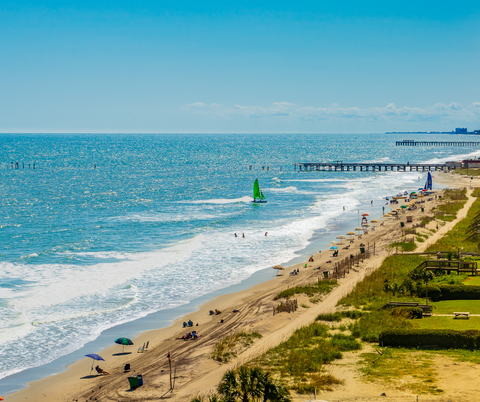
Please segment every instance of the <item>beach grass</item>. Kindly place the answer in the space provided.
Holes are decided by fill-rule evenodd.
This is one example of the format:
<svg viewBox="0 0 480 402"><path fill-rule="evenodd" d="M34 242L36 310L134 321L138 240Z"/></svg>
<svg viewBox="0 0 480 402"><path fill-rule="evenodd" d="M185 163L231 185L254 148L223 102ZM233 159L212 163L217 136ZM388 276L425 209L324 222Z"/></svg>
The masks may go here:
<svg viewBox="0 0 480 402"><path fill-rule="evenodd" d="M353 306L357 308L364 307L369 310L379 308L393 299L399 301L407 301L406 296L400 292L396 294L391 291L385 291L385 284L388 282L390 289L399 288L408 273L423 262L425 258L415 255L394 255L386 258L378 269L368 276L362 281L356 284L353 290L339 301L339 305L348 306Z"/></svg>
<svg viewBox="0 0 480 402"><path fill-rule="evenodd" d="M468 168L470 169L464 168L457 168L451 171L454 174L462 175L466 175L472 177L480 176L480 169Z"/></svg>
<svg viewBox="0 0 480 402"><path fill-rule="evenodd" d="M479 248L478 240L472 239L468 239L468 230L470 225L473 221L473 219L480 211L480 200L476 198L469 211L467 217L456 224L445 236L441 238L434 244L428 247L427 251L431 252L446 251L450 251L457 252L461 250L465 252L477 252Z"/></svg>
<svg viewBox="0 0 480 402"><path fill-rule="evenodd" d="M361 354L360 370L364 376L365 379L369 381L382 382L399 390L409 391L415 394L428 394L437 395L444 392L436 386L437 379L432 354L420 352L399 348L386 348L381 351L382 355L376 352L366 353Z"/></svg>
<svg viewBox="0 0 480 402"><path fill-rule="evenodd" d="M342 381L324 372L324 365L342 358L342 352L362 349L360 344L352 335L338 334L331 335L329 326L315 322L307 326L297 329L288 340L269 350L263 355L256 359L253 363L261 366L270 371L276 372L290 384L290 388L300 394L309 393L315 390L329 390L333 385L342 383Z"/></svg>
<svg viewBox="0 0 480 402"><path fill-rule="evenodd" d="M236 357L239 352L243 349L247 348L254 343L255 339L263 338L261 334L257 332L238 332L231 335L224 337L217 342L214 347L213 351L211 355L212 359L221 362L227 362Z"/></svg>
<svg viewBox="0 0 480 402"><path fill-rule="evenodd" d="M391 243L388 247L392 249L397 249L401 251L408 252L414 251L416 249L417 245L413 242L393 242L395 243Z"/></svg>
<svg viewBox="0 0 480 402"><path fill-rule="evenodd" d="M280 298L289 298L298 294L304 294L311 298L312 303L318 302L317 297L329 293L332 289L338 285L337 280L320 280L316 282L309 285L303 286L296 286L285 290L279 293L275 298L276 301Z"/></svg>

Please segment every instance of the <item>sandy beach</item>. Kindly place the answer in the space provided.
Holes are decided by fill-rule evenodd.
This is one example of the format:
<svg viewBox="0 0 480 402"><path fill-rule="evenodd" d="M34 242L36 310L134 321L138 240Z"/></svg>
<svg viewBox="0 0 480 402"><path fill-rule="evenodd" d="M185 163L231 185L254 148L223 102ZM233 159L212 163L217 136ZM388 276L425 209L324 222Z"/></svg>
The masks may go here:
<svg viewBox="0 0 480 402"><path fill-rule="evenodd" d="M177 320L169 327L143 333L134 339L134 344L122 354L120 345L114 345L98 353L109 358L99 365L111 375L101 376L89 372L91 361L85 358L69 366L65 372L32 383L25 389L8 395L5 400L15 402L28 400L57 402L95 400L107 401L156 400L161 398L186 402L199 393L203 394L214 390L226 370L249 360L283 341L298 328L312 322L318 314L334 311L338 300L349 292L357 282L379 267L382 261L392 251L385 247L401 236L401 228L398 220L389 218L383 221L360 240L355 240L348 250L343 249L348 243L339 244L339 257L334 258L328 250L313 255L314 262L298 264L281 271L280 275L269 281L237 293L220 296L200 307L197 311ZM308 305L308 309L300 306L296 312L273 314L273 307L279 303L273 299L280 291L296 285L310 283L317 280L325 270L332 270L333 262L344 258L353 252L357 253L361 241L372 251L375 244L375 254L363 262L357 271L352 270L343 278L339 279L339 285L319 303L313 305L306 297L298 296L299 304ZM349 365L347 357L331 367L346 383L331 392L325 393L319 398L330 401L341 401L382 400L380 394L386 391L390 401L405 400L406 394L380 388L374 384L363 382ZM213 347L220 338L242 330L258 331L263 336L230 363L222 364L210 358ZM448 380L446 372L442 374L442 387L448 395L458 395L457 401L470 400L475 391L471 385L467 393L462 385L479 369L462 363L458 367L462 380L453 382ZM452 187L471 187L470 178L449 173L434 172L434 183ZM421 252L446 233L461 219L465 216L474 199L470 197L465 206L458 214L457 219L444 225L424 243L417 247ZM192 327L202 336L198 340L188 341L174 339L186 334L181 323L190 319L199 326ZM133 374L143 374L144 385L131 393L127 377ZM169 393L169 368L167 353L171 353L175 376L175 390ZM408 213L415 219L420 215L427 214L438 201L425 201L425 213L419 208ZM149 341L149 351L137 354L137 347ZM422 401L432 400L441 401L443 397L421 397ZM123 373L123 365L131 363L131 373ZM220 315L209 315L209 310L221 310ZM299 268L299 275L292 276L288 273ZM302 400L311 399L304 396L295 399Z"/></svg>

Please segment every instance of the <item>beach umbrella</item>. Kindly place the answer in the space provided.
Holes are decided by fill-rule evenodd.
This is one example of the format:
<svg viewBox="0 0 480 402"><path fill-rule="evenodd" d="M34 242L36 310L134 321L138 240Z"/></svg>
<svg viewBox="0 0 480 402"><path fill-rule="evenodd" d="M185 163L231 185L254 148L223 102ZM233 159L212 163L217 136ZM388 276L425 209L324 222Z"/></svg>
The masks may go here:
<svg viewBox="0 0 480 402"><path fill-rule="evenodd" d="M379 221L375 219L374 219L369 222L373 223L377 223Z"/></svg>
<svg viewBox="0 0 480 402"><path fill-rule="evenodd" d="M274 269L278 270L277 275L278 276L280 270L284 270L285 268L283 266L279 265L275 265L274 267L273 265L273 269Z"/></svg>
<svg viewBox="0 0 480 402"><path fill-rule="evenodd" d="M355 230L358 231L360 231L364 229L360 227L356 227Z"/></svg>
<svg viewBox="0 0 480 402"><path fill-rule="evenodd" d="M417 193L417 192L411 192L410 195L418 194Z"/></svg>
<svg viewBox="0 0 480 402"><path fill-rule="evenodd" d="M123 354L125 344L126 345L133 345L133 343L129 338L125 338L121 337L123 338L117 338L114 342L123 346L122 351Z"/></svg>
<svg viewBox="0 0 480 402"><path fill-rule="evenodd" d="M403 208L404 209L409 207L407 205L403 205L399 208Z"/></svg>
<svg viewBox="0 0 480 402"><path fill-rule="evenodd" d="M338 248L339 247L333 246L329 248L332 250L337 250Z"/></svg>
<svg viewBox="0 0 480 402"><path fill-rule="evenodd" d="M345 239L345 236L341 235L340 235L335 238L339 239Z"/></svg>
<svg viewBox="0 0 480 402"><path fill-rule="evenodd" d="M345 233L348 235L355 235L356 233L352 231Z"/></svg>
<svg viewBox="0 0 480 402"><path fill-rule="evenodd" d="M90 372L93 370L93 366L95 361L104 361L104 359L100 356L96 354L88 354L84 356L87 357L94 359L92 360L92 364Z"/></svg>
<svg viewBox="0 0 480 402"><path fill-rule="evenodd" d="M365 216L363 217L368 216L370 215L367 213L365 213L360 216Z"/></svg>
<svg viewBox="0 0 480 402"><path fill-rule="evenodd" d="M4 399L4 398L0 396L0 401L3 401Z"/></svg>

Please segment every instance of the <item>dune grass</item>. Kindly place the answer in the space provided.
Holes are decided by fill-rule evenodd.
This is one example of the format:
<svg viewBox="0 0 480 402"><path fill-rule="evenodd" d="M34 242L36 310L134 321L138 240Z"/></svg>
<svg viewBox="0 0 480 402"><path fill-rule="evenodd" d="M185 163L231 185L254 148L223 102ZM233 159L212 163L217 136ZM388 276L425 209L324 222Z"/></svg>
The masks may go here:
<svg viewBox="0 0 480 402"><path fill-rule="evenodd" d="M402 391L407 390L415 394L431 394L436 395L440 394L444 391L438 388L436 384L437 379L432 354L399 348L384 348L381 355L375 352L362 354L361 368L360 370L364 375L366 380L379 382Z"/></svg>
<svg viewBox="0 0 480 402"><path fill-rule="evenodd" d="M448 233L434 244L426 250L430 252L443 251L450 251L457 252L463 248L463 252L477 252L479 248L478 241L473 239L467 240L468 234L468 229L474 218L480 211L480 199L477 198L471 207L466 218L457 223Z"/></svg>
<svg viewBox="0 0 480 402"><path fill-rule="evenodd" d="M457 168L451 171L454 174L462 175L466 175L471 177L480 176L480 169L468 168L470 169L464 168Z"/></svg>
<svg viewBox="0 0 480 402"><path fill-rule="evenodd" d="M338 285L337 280L318 280L320 281L304 286L296 286L285 290L279 293L275 298L275 300L282 298L289 298L297 294L306 294L308 297L313 298L316 296L327 294L335 287ZM315 302L315 299L310 301Z"/></svg>
<svg viewBox="0 0 480 402"><path fill-rule="evenodd" d="M388 282L392 288L396 284L400 285L404 280L407 274L423 262L424 258L414 255L394 255L386 258L378 269L368 276L361 282L357 283L353 290L339 301L339 305L349 306L353 306L357 308L365 307L367 309L375 309L379 308L393 299L399 301L406 300L406 296L400 294L394 295L390 292L385 292L385 283Z"/></svg>
<svg viewBox="0 0 480 402"><path fill-rule="evenodd" d="M266 369L277 373L290 384L290 388L301 394L311 393L315 390L330 390L332 385L341 384L342 381L324 372L324 365L342 357L342 352L361 349L361 344L351 335L340 334L330 335L328 325L315 322L295 331L291 337L274 348L268 350L265 354L254 360L254 363Z"/></svg>
<svg viewBox="0 0 480 402"><path fill-rule="evenodd" d="M410 252L415 250L417 246L414 242L393 242L395 243L391 243L388 247L400 251Z"/></svg>
<svg viewBox="0 0 480 402"><path fill-rule="evenodd" d="M213 351L211 355L212 359L216 360L220 362L227 362L236 357L238 352L243 348L247 348L254 343L255 339L261 338L263 336L257 332L238 332L231 335L225 337L219 340L215 345Z"/></svg>

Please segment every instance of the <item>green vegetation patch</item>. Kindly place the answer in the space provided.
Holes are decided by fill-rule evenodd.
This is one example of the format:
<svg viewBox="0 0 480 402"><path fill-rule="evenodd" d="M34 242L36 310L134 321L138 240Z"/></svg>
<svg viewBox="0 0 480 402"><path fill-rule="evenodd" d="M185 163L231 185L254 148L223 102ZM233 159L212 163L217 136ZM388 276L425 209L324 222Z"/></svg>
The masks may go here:
<svg viewBox="0 0 480 402"><path fill-rule="evenodd" d="M317 316L317 320L320 321L338 322L345 318L356 319L362 317L365 313L361 311L357 310L347 310L349 311L344 311L332 313L320 314Z"/></svg>
<svg viewBox="0 0 480 402"><path fill-rule="evenodd" d="M361 371L367 380L379 382L403 391L407 390L415 394L441 394L443 391L436 386L437 379L433 363L433 356L428 353L417 352L413 353L409 350L401 349L392 349L388 348L381 351L382 355L376 352L372 353L365 353L361 355Z"/></svg>
<svg viewBox="0 0 480 402"><path fill-rule="evenodd" d="M451 173L456 174L463 175L467 175L471 177L480 176L480 169L468 168L470 169L464 168L457 168L453 170L452 169Z"/></svg>
<svg viewBox="0 0 480 402"><path fill-rule="evenodd" d="M472 314L480 314L480 300L443 300L445 301L432 302L433 308L433 314L453 314L453 312L469 312Z"/></svg>
<svg viewBox="0 0 480 402"><path fill-rule="evenodd" d="M236 357L238 353L248 347L254 343L255 339L263 337L260 333L256 332L238 332L231 335L225 337L221 339L215 344L214 349L211 355L212 359L216 360L220 362L227 362Z"/></svg>
<svg viewBox="0 0 480 402"><path fill-rule="evenodd" d="M400 312L394 312L395 309L388 309L386 310L378 310L365 315L350 326L350 330L353 336L367 342L378 342L380 334L385 330L399 328L413 328L412 320L409 318L407 313L403 314Z"/></svg>
<svg viewBox="0 0 480 402"><path fill-rule="evenodd" d="M299 393L313 392L315 388L319 390L330 390L331 386L343 382L330 375L325 374L323 369L324 365L342 357L342 352L361 349L361 345L352 335L338 334L331 336L327 325L316 322L296 330L288 340L269 350L262 356L254 360L254 364L258 365L264 369L278 374L290 384L290 388Z"/></svg>
<svg viewBox="0 0 480 402"><path fill-rule="evenodd" d="M414 323L415 327L421 329L444 329L462 331L472 330L476 330L480 331L480 317L471 317L468 319L456 319L452 316L433 316L422 320L419 320ZM464 311L463 309L458 311Z"/></svg>
<svg viewBox="0 0 480 402"><path fill-rule="evenodd" d="M415 250L417 246L416 245L414 242L393 242L395 243L391 243L388 247L399 251L410 252Z"/></svg>
<svg viewBox="0 0 480 402"><path fill-rule="evenodd" d="M328 294L332 289L338 285L337 280L320 280L313 284L308 285L304 286L298 286L287 289L279 293L275 298L275 300L282 298L289 298L297 294L306 294L309 298L314 298L321 295ZM319 301L314 299L313 299L312 302Z"/></svg>
<svg viewBox="0 0 480 402"><path fill-rule="evenodd" d="M392 300L399 301L412 301L412 299L407 297L408 290L401 288L404 280L408 273L422 263L424 259L416 255L394 255L386 258L378 269L368 276L362 281L357 283L353 291L339 301L339 305L352 306L359 308L364 307L371 310L377 309Z"/></svg>

